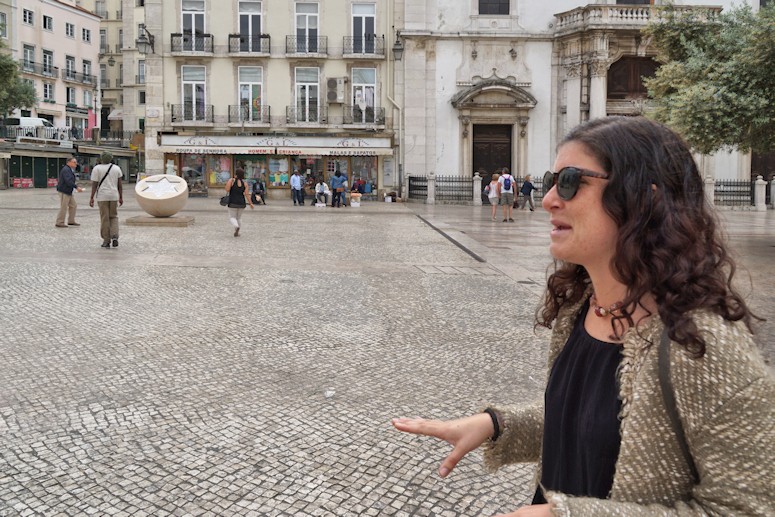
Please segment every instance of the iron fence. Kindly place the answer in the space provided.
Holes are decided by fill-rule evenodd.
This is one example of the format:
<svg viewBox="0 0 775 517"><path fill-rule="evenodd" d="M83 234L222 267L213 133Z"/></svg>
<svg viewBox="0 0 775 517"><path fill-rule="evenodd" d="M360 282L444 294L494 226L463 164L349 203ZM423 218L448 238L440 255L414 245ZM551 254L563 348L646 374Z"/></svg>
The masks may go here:
<svg viewBox="0 0 775 517"><path fill-rule="evenodd" d="M428 181L427 177L423 176L409 176L409 199L425 200L427 198L428 190Z"/></svg>
<svg viewBox="0 0 775 517"><path fill-rule="evenodd" d="M311 105L307 107L286 106L286 123L290 124L307 123L313 123L328 124L328 110L327 106L317 106Z"/></svg>
<svg viewBox="0 0 775 517"><path fill-rule="evenodd" d="M714 203L718 206L741 207L752 207L754 203L755 182L748 180L719 180L715 182L714 193Z"/></svg>
<svg viewBox="0 0 775 517"><path fill-rule="evenodd" d="M443 175L436 175L435 199L438 201L450 201L471 202L473 195L473 178L467 177Z"/></svg>

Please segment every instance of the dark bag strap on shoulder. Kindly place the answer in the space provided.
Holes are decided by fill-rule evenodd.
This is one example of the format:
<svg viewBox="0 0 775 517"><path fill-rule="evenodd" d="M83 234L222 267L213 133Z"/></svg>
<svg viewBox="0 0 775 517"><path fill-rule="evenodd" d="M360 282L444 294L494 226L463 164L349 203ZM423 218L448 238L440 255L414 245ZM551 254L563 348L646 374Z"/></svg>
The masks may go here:
<svg viewBox="0 0 775 517"><path fill-rule="evenodd" d="M699 482L699 475L697 469L690 452L682 424L680 420L676 404L675 395L672 384L670 374L670 347L671 341L665 328L662 333L659 347L658 356L659 382L666 409L670 419L674 433L678 440L679 445L686 461L690 468L693 479L695 484Z"/></svg>
<svg viewBox="0 0 775 517"><path fill-rule="evenodd" d="M99 190L99 189L105 180L108 176L110 171L112 168L113 164L111 164L108 169L106 173L103 177L98 185L97 190Z"/></svg>

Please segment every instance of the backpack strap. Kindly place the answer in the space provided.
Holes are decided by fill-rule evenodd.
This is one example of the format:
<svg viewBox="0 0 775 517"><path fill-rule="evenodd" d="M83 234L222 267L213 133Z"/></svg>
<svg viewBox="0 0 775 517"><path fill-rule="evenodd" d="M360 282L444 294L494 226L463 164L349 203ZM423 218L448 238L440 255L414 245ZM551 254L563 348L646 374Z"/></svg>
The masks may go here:
<svg viewBox="0 0 775 517"><path fill-rule="evenodd" d="M667 412L670 419L674 434L678 440L679 446L686 462L690 468L692 477L695 484L699 481L699 475L688 446L682 424L680 420L676 404L675 395L670 376L670 347L671 343L666 328L662 332L658 355L659 383Z"/></svg>

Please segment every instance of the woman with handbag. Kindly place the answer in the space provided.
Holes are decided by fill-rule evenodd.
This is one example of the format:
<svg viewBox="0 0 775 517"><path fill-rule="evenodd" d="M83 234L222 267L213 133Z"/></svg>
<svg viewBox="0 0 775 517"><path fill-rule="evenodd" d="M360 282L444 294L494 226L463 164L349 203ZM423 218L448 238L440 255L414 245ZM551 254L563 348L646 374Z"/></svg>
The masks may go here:
<svg viewBox="0 0 775 517"><path fill-rule="evenodd" d="M228 197L228 203L229 219L231 223L235 228L234 233L234 237L238 237L241 225L241 216L248 203L253 210L254 205L250 197L244 178L244 170L240 168L235 170L235 177L229 179L225 187Z"/></svg>
<svg viewBox="0 0 775 517"><path fill-rule="evenodd" d="M438 437L455 446L438 471L445 478L465 454L483 445L485 466L492 470L513 462L538 462L533 502L508 516L634 516L775 515L772 482L775 472L775 382L750 334L755 318L732 283L735 266L719 233L717 220L703 196L703 181L687 144L673 131L646 118L608 117L588 122L571 131L559 146L554 171L545 174L543 207L551 214L551 252L556 262L535 324L554 328L549 347L549 372L544 400L523 407L489 406L482 413L452 421L399 418L392 423L400 431Z"/></svg>

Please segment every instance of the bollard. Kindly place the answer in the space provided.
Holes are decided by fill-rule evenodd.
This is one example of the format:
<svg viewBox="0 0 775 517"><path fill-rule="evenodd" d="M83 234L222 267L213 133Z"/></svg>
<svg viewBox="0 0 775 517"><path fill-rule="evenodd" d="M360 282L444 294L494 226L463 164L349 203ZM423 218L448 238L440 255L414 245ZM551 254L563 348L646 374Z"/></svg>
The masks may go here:
<svg viewBox="0 0 775 517"><path fill-rule="evenodd" d="M427 177L427 195L426 204L433 205L435 204L435 197L436 177L434 172L430 171Z"/></svg>
<svg viewBox="0 0 775 517"><path fill-rule="evenodd" d="M482 206L482 186L481 188L482 178L477 171L473 178L473 202L474 206Z"/></svg>
<svg viewBox="0 0 775 517"><path fill-rule="evenodd" d="M772 208L775 208L775 177L774 175L770 182L770 203Z"/></svg>
<svg viewBox="0 0 775 517"><path fill-rule="evenodd" d="M763 179L761 175L758 175L755 184L755 191L754 195L755 203L754 203L756 211L766 211L767 209L765 202L765 194L766 183Z"/></svg>
<svg viewBox="0 0 775 517"><path fill-rule="evenodd" d="M711 207L715 207L715 181L711 176L706 176L704 182L704 194L707 202Z"/></svg>

